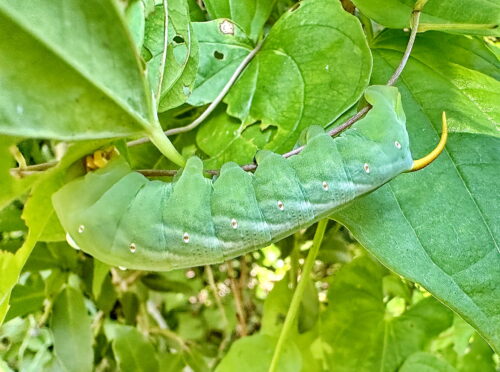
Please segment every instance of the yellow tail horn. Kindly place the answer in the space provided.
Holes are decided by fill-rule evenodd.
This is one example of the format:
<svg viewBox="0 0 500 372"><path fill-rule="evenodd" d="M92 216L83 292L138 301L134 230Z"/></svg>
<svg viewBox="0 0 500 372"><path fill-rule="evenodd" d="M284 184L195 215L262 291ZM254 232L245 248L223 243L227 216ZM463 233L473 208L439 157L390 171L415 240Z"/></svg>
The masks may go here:
<svg viewBox="0 0 500 372"><path fill-rule="evenodd" d="M408 172L412 172L417 171L427 166L433 162L440 154L443 150L447 141L448 133L448 129L446 117L446 113L444 111L442 117L442 131L440 140L436 147L429 154L422 158L414 161L412 167Z"/></svg>

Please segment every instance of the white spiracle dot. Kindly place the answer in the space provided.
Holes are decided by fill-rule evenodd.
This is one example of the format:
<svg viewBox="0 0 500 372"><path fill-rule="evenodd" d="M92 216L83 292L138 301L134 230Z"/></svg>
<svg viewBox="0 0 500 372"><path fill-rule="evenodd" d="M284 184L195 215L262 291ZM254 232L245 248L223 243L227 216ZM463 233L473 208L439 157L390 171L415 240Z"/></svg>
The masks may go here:
<svg viewBox="0 0 500 372"><path fill-rule="evenodd" d="M231 218L231 226L233 229L237 229L238 228L238 224L237 220L233 218L232 220Z"/></svg>
<svg viewBox="0 0 500 372"><path fill-rule="evenodd" d="M77 250L80 250L80 248L77 244L73 239L69 233L66 233L66 240L71 247Z"/></svg>
<svg viewBox="0 0 500 372"><path fill-rule="evenodd" d="M330 190L329 189L329 184L325 181L323 181L322 184L322 188L326 191Z"/></svg>
<svg viewBox="0 0 500 372"><path fill-rule="evenodd" d="M184 243L189 243L190 239L190 237L188 233L186 231L183 236L183 239Z"/></svg>
<svg viewBox="0 0 500 372"><path fill-rule="evenodd" d="M118 266L119 269L123 271L126 271L128 269L126 267L122 266Z"/></svg>
<svg viewBox="0 0 500 372"><path fill-rule="evenodd" d="M137 249L136 244L134 243L130 243L129 248L129 249L131 253L135 253Z"/></svg>
<svg viewBox="0 0 500 372"><path fill-rule="evenodd" d="M278 201L277 204L278 209L283 210L284 210L284 203L282 201Z"/></svg>
<svg viewBox="0 0 500 372"><path fill-rule="evenodd" d="M401 145L399 141L395 141L394 144L397 149L401 149L402 146Z"/></svg>
<svg viewBox="0 0 500 372"><path fill-rule="evenodd" d="M85 227L83 224L79 226L78 229L78 233L80 233L80 234L84 232L85 231Z"/></svg>
<svg viewBox="0 0 500 372"><path fill-rule="evenodd" d="M370 168L368 164L366 162L363 167L365 172L368 173L370 173Z"/></svg>

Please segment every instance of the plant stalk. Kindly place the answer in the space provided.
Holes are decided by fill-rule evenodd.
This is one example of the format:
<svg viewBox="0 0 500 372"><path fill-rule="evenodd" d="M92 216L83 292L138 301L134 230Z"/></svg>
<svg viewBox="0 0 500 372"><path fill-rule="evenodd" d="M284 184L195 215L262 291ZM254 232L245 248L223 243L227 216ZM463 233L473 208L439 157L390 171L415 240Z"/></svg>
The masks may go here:
<svg viewBox="0 0 500 372"><path fill-rule="evenodd" d="M303 268L300 280L293 295L289 310L288 312L275 349L269 370L269 372L276 372L278 367L278 362L283 351L284 345L289 335L297 315L308 278L309 278L323 238L328 220L328 219L319 220L313 241L313 244L309 252Z"/></svg>
<svg viewBox="0 0 500 372"><path fill-rule="evenodd" d="M163 132L161 127L158 123L149 133L149 137L152 143L160 150L163 155L176 164L183 167L185 163L185 160L179 152L178 152L169 139Z"/></svg>

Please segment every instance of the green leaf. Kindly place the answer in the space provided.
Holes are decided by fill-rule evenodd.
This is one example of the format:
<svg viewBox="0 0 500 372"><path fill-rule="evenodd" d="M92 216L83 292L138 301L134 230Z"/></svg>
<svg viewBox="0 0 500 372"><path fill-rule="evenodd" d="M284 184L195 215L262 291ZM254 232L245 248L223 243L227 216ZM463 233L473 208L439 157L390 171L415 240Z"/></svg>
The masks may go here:
<svg viewBox="0 0 500 372"><path fill-rule="evenodd" d="M123 313L125 320L126 324L135 325L140 305L138 296L134 292L128 291L123 293L120 299L120 302L122 306Z"/></svg>
<svg viewBox="0 0 500 372"><path fill-rule="evenodd" d="M500 210L494 190L500 189L498 167L500 160L498 132L495 127L500 120L499 101L500 83L485 74L490 68L492 57L484 58L489 53L485 47L479 48L476 40L457 36L445 36L430 32L417 40L416 46L398 85L406 114L412 152L416 158L426 154L437 143L441 125L439 115L445 109L449 114L450 133L445 152L429 167L419 172L401 176L375 192L357 201L333 217L346 225L360 242L388 267L422 286L459 314L479 331L496 350L500 350L500 256L499 252ZM375 66L372 80L375 84L385 81L399 62L405 44L399 33L392 32L381 37L374 50ZM443 49L433 51L432 46L446 39L450 53Z"/></svg>
<svg viewBox="0 0 500 372"><path fill-rule="evenodd" d="M141 281L144 285L153 290L163 292L171 292L191 294L193 291L191 287L186 283L181 281L169 279L166 274L158 273L151 273L141 277Z"/></svg>
<svg viewBox="0 0 500 372"><path fill-rule="evenodd" d="M15 286L12 292L10 302L10 309L6 316L5 321L7 321L18 316L23 316L27 314L36 312L37 310L41 309L45 296L45 287L44 282L39 275L31 275L23 286L19 284Z"/></svg>
<svg viewBox="0 0 500 372"><path fill-rule="evenodd" d="M25 265L23 268L23 272L27 271L32 272L58 268L65 271L75 271L78 267L78 254L76 250L72 248L65 242L59 242L57 243L37 243Z"/></svg>
<svg viewBox="0 0 500 372"><path fill-rule="evenodd" d="M9 303L11 292L14 286L17 282L23 265L18 262L20 255L15 255L9 252L5 251L0 251L0 271L2 274L2 279L0 282L0 323L3 323L6 314L9 309ZM24 250L23 253L24 256Z"/></svg>
<svg viewBox="0 0 500 372"><path fill-rule="evenodd" d="M49 221L55 221L54 216L55 214L52 206L51 197L54 192L63 185L68 167L83 156L98 147L101 142L84 142L77 145L73 145L68 151L65 156L57 166L45 172L34 187L30 198L25 205L22 216L29 228L28 234L22 246L16 251L15 255L0 251L0 267L6 267L5 274L0 283L0 321L2 321L8 308L8 300L12 289L17 282L22 269L33 249L36 243L42 235Z"/></svg>
<svg viewBox="0 0 500 372"><path fill-rule="evenodd" d="M198 43L193 28L190 23L189 6L184 0L168 0L169 27L168 32L169 41L165 69L165 73L161 90L162 92L159 104L159 111L162 112L186 102L194 88L198 65L199 58Z"/></svg>
<svg viewBox="0 0 500 372"><path fill-rule="evenodd" d="M33 3L18 1L0 0L0 34L9 36L0 39L0 78L2 88L0 92L0 133L17 136L74 140L115 137L141 133L152 128L154 121L149 90L136 48L125 24L124 17L112 0L61 0L54 2L41 1Z"/></svg>
<svg viewBox="0 0 500 372"><path fill-rule="evenodd" d="M84 303L84 297L80 291L71 287L66 287L58 296L55 301L52 315L51 328L54 338L54 347L55 353L65 368L71 371L91 371L93 364L92 334L91 329L91 321Z"/></svg>
<svg viewBox="0 0 500 372"><path fill-rule="evenodd" d="M299 349L302 357L303 366L307 366L301 370L303 371L312 372L323 372L327 371L326 351L329 350L329 346L321 337L320 332L322 325L320 321L315 324L313 329L307 332L300 334L293 339Z"/></svg>
<svg viewBox="0 0 500 372"><path fill-rule="evenodd" d="M484 42L477 39L434 32L430 32L423 35L419 35L409 61L397 86L402 88L403 100L407 95L406 103L411 101L436 123L435 127L441 129L441 111L446 111L448 117L449 131L455 133L477 133L500 137L500 111L497 106L500 101L500 62ZM372 83L381 83L399 63L407 42L407 35L401 32L383 32L376 40L373 50L375 64ZM410 131L415 120L411 111L406 111L408 104L404 106L409 120ZM427 149L432 148L432 143L428 143ZM424 155L424 151L414 155Z"/></svg>
<svg viewBox="0 0 500 372"><path fill-rule="evenodd" d="M159 370L163 372L177 372L182 370L185 366L182 354L178 353L176 354L162 353L158 355L159 363Z"/></svg>
<svg viewBox="0 0 500 372"><path fill-rule="evenodd" d="M12 203L3 209L0 209L0 232L21 231L27 230L24 223L21 218L22 210L19 206L14 203Z"/></svg>
<svg viewBox="0 0 500 372"><path fill-rule="evenodd" d="M226 20L222 19L208 22L197 22L192 24L194 32L198 41L199 49L199 65L193 91L188 100L189 104L197 106L205 104L213 101L225 85L244 58L250 53L253 48L253 44L242 29ZM222 25L232 25L235 29L230 33L225 33Z"/></svg>
<svg viewBox="0 0 500 372"><path fill-rule="evenodd" d="M286 275L283 279L276 283L264 302L263 314L261 322L261 333L275 337L281 330L290 306L291 301L293 294L293 289L289 287L289 275ZM315 325L318 318L319 310L319 303L317 291L312 281L308 280L304 294L300 304L300 308L296 324L294 328L295 332L303 333L311 329Z"/></svg>
<svg viewBox="0 0 500 372"><path fill-rule="evenodd" d="M298 329L300 333L304 333L312 329L315 325L318 319L319 315L319 300L317 291L314 282L309 278L308 278L304 292L303 297L301 301L298 319Z"/></svg>
<svg viewBox="0 0 500 372"><path fill-rule="evenodd" d="M105 324L105 330L107 338L112 341L113 352L118 363L119 369L124 372L132 371L130 372L142 371L153 372L159 370L159 363L152 345L136 328L109 322Z"/></svg>
<svg viewBox="0 0 500 372"><path fill-rule="evenodd" d="M235 371L242 372L267 371L270 365L273 353L276 343L276 339L268 335L262 334L256 334L251 336L242 338L233 343L229 351L215 370L215 372L231 372ZM291 339L284 347L282 355L278 365L277 372L297 372L302 370L302 364L300 352L294 342Z"/></svg>
<svg viewBox="0 0 500 372"><path fill-rule="evenodd" d="M492 372L497 371L496 364L494 360L494 352L483 338L476 334L473 336L473 340L470 345L465 354L457 364L458 368L462 372L475 372L473 371Z"/></svg>
<svg viewBox="0 0 500 372"><path fill-rule="evenodd" d="M240 26L253 41L256 41L261 33L265 23L269 17L275 2L275 0L242 0L234 2L229 0L206 0L205 3L209 16L213 19L218 18L226 18L230 19Z"/></svg>
<svg viewBox="0 0 500 372"><path fill-rule="evenodd" d="M287 275L284 278L275 284L271 292L267 296L263 309L263 314L261 322L261 332L270 336L274 336L278 335L283 325L292 298L293 292L288 286L289 281Z"/></svg>
<svg viewBox="0 0 500 372"><path fill-rule="evenodd" d="M431 297L421 300L399 316L393 317L384 304L383 279L389 272L368 256L362 256L345 265L334 278L328 293L329 304L327 310L322 313L321 337L328 345L325 356L328 362L329 371L392 371L397 369L407 356L422 349L428 341L450 326L453 318L452 312Z"/></svg>
<svg viewBox="0 0 500 372"><path fill-rule="evenodd" d="M10 169L17 166L9 150L10 147L15 145L15 139L3 136L0 136L0 190L3 190L0 194L0 210L7 206L13 201L28 191L28 190L41 176L36 174L30 176L21 178L18 176L11 176ZM0 97L0 108L1 106L1 95ZM2 124L0 120L0 129ZM1 114L1 107L0 109L0 116Z"/></svg>
<svg viewBox="0 0 500 372"><path fill-rule="evenodd" d="M163 4L155 6L154 11L146 18L146 31L143 55L147 61L147 67L150 84L158 102L160 113L185 102L191 92L195 80L198 61L198 49L197 42L190 24L190 20L188 4L181 0L172 0L167 2L168 6L168 22L167 35L165 35L165 10ZM167 50L164 49L166 41Z"/></svg>
<svg viewBox="0 0 500 372"><path fill-rule="evenodd" d="M110 268L109 266L94 258L93 263L92 291L92 294L95 299L98 299L101 293L101 292L105 278L109 275Z"/></svg>
<svg viewBox="0 0 500 372"><path fill-rule="evenodd" d="M141 48L144 42L145 26L145 10L144 3L140 0L135 0L130 2L126 9L125 14L126 20L131 33L131 35L136 46L139 50Z"/></svg>
<svg viewBox="0 0 500 372"><path fill-rule="evenodd" d="M199 148L212 157L204 161L206 169L216 168L229 161L233 161L239 164L244 164L249 162L253 157L259 148L262 148L271 140L276 131L274 127L269 128L263 131L259 125L254 125L247 127L244 131L240 132L240 122L226 113L224 105L220 105L200 128L196 135L196 141Z"/></svg>
<svg viewBox="0 0 500 372"><path fill-rule="evenodd" d="M372 58L359 22L355 17L343 10L340 3L336 1L328 2L321 0L306 0L283 15L273 26L262 47L225 99L228 114L241 120L241 125L234 125L229 131L232 135L232 140L221 144L218 150L208 155L215 156L232 149L231 144L247 130L268 131L272 133L265 147L280 152L289 151L304 128L314 124L325 126L334 120L359 99L367 85L371 70Z"/></svg>
<svg viewBox="0 0 500 372"><path fill-rule="evenodd" d="M420 21L421 25L429 29L440 29L453 32L474 34L481 35L492 35L499 36L500 32L498 27L500 22L500 4L495 1L471 0L457 0L437 1L433 0L427 2L423 9ZM416 0L353 0L354 4L367 16L371 18L385 27L402 29L410 26L410 19Z"/></svg>
<svg viewBox="0 0 500 372"><path fill-rule="evenodd" d="M96 304L98 308L106 314L108 314L112 310L114 306L118 296L115 288L111 280L111 276L107 274L104 278L99 295L96 299Z"/></svg>
<svg viewBox="0 0 500 372"><path fill-rule="evenodd" d="M457 370L444 360L437 357L429 353L425 352L420 352L413 354L407 358L399 370L401 372L454 372Z"/></svg>

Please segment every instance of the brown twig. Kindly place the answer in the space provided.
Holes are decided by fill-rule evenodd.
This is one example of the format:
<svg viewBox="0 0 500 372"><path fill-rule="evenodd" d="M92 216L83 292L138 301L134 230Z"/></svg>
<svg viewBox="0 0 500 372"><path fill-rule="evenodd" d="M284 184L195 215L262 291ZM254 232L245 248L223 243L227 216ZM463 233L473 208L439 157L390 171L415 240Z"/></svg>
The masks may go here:
<svg viewBox="0 0 500 372"><path fill-rule="evenodd" d="M228 274L230 278L231 285L231 289L233 293L235 301L236 309L238 317L238 321L239 327L238 332L241 338L247 335L246 313L243 306L241 294L241 290L236 279L234 270L230 261L226 262Z"/></svg>
<svg viewBox="0 0 500 372"><path fill-rule="evenodd" d="M224 322L227 334L230 335L231 332L229 328L229 322L223 305L220 298L215 282L213 272L209 264L205 266L205 271L207 275L207 279L210 287L213 293L214 298L218 307Z"/></svg>

